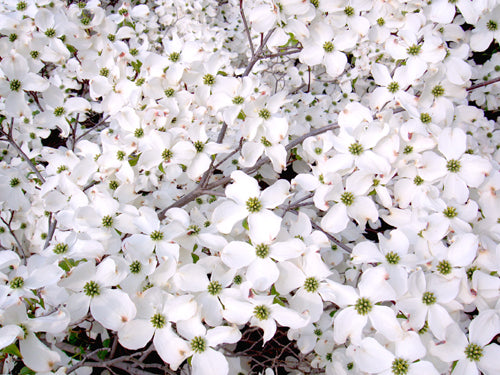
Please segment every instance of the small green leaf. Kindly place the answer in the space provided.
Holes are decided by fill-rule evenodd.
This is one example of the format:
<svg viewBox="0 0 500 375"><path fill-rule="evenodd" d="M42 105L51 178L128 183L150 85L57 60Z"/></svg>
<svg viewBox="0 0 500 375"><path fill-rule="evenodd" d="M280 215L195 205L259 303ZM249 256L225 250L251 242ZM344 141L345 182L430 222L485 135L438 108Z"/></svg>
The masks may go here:
<svg viewBox="0 0 500 375"><path fill-rule="evenodd" d="M199 261L199 256L197 254L193 253L190 255L192 255L193 263L197 263L198 259Z"/></svg>
<svg viewBox="0 0 500 375"><path fill-rule="evenodd" d="M141 154L136 155L132 154L131 154L128 159L129 165L133 167L133 166L137 165L138 162Z"/></svg>
<svg viewBox="0 0 500 375"><path fill-rule="evenodd" d="M159 170L164 174L165 174L165 169L164 171L163 163L160 163L158 167Z"/></svg>
<svg viewBox="0 0 500 375"><path fill-rule="evenodd" d="M247 230L249 230L248 222L247 218L245 218L242 223L242 226Z"/></svg>
<svg viewBox="0 0 500 375"><path fill-rule="evenodd" d="M36 375L36 372L32 370L25 366L25 367L22 368L19 373L21 375Z"/></svg>
<svg viewBox="0 0 500 375"><path fill-rule="evenodd" d="M14 343L2 349L1 352L2 353L8 354L22 358L22 356L16 344Z"/></svg>
<svg viewBox="0 0 500 375"><path fill-rule="evenodd" d="M108 350L102 350L97 353L97 356L102 360L104 360L108 354Z"/></svg>
<svg viewBox="0 0 500 375"><path fill-rule="evenodd" d="M108 339L103 340L103 346L109 348L111 343L111 341L108 337Z"/></svg>

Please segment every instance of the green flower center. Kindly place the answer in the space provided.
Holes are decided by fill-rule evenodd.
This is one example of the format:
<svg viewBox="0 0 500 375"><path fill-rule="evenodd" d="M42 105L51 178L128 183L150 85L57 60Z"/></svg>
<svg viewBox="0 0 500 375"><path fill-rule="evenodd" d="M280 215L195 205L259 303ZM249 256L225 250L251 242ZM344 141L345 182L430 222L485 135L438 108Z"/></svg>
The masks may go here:
<svg viewBox="0 0 500 375"><path fill-rule="evenodd" d="M194 141L194 146L196 150L197 153L201 153L203 151L205 144L201 141L196 141L195 143Z"/></svg>
<svg viewBox="0 0 500 375"><path fill-rule="evenodd" d="M23 1L21 1L17 3L16 9L19 11L24 11L27 7L27 3Z"/></svg>
<svg viewBox="0 0 500 375"><path fill-rule="evenodd" d="M210 86L215 84L215 77L213 75L209 74L205 74L203 77L203 83Z"/></svg>
<svg viewBox="0 0 500 375"><path fill-rule="evenodd" d="M356 311L359 315L365 315L369 313L372 310L373 306L370 300L366 298L362 297L357 300L355 305L354 306L354 307Z"/></svg>
<svg viewBox="0 0 500 375"><path fill-rule="evenodd" d="M257 257L264 259L265 258L269 255L269 246L265 244L260 244L255 246L256 252Z"/></svg>
<svg viewBox="0 0 500 375"><path fill-rule="evenodd" d="M407 155L408 154L412 153L413 151L413 147L411 145L407 145L407 147L406 145L403 151L403 153Z"/></svg>
<svg viewBox="0 0 500 375"><path fill-rule="evenodd" d="M498 24L497 22L493 20L489 20L486 25L487 29L492 32L497 30L498 28Z"/></svg>
<svg viewBox="0 0 500 375"><path fill-rule="evenodd" d="M475 271L479 270L479 267L475 266L473 266L468 269L467 268L466 274L468 279L471 280L472 280L473 275Z"/></svg>
<svg viewBox="0 0 500 375"><path fill-rule="evenodd" d="M172 88L167 88L164 92L167 97L171 97L175 94L175 90Z"/></svg>
<svg viewBox="0 0 500 375"><path fill-rule="evenodd" d="M138 261L136 260L131 263L129 267L131 273L136 274L140 272L142 268L142 264Z"/></svg>
<svg viewBox="0 0 500 375"><path fill-rule="evenodd" d="M192 339L190 343L191 349L196 353L201 353L205 351L206 349L206 341L203 337L199 336L197 336Z"/></svg>
<svg viewBox="0 0 500 375"><path fill-rule="evenodd" d="M19 185L20 185L20 181L19 178L15 177L10 180L9 185L13 188Z"/></svg>
<svg viewBox="0 0 500 375"><path fill-rule="evenodd" d="M68 246L66 243L59 243L54 246L53 251L54 253L59 255L67 252L69 247Z"/></svg>
<svg viewBox="0 0 500 375"><path fill-rule="evenodd" d="M392 252L387 253L385 257L387 262L390 264L395 265L399 263L400 261L400 257L397 253L390 251Z"/></svg>
<svg viewBox="0 0 500 375"><path fill-rule="evenodd" d="M307 277L304 283L304 289L308 292L312 293L316 292L319 288L319 281L314 277Z"/></svg>
<svg viewBox="0 0 500 375"><path fill-rule="evenodd" d="M50 38L51 38L55 37L56 33L55 29L51 28L50 28L45 31L45 35Z"/></svg>
<svg viewBox="0 0 500 375"><path fill-rule="evenodd" d="M237 285L240 285L242 283L243 279L241 275L235 275L233 279L233 283Z"/></svg>
<svg viewBox="0 0 500 375"><path fill-rule="evenodd" d="M113 180L109 182L109 187L111 190L115 190L117 189L119 185L118 181L114 180Z"/></svg>
<svg viewBox="0 0 500 375"><path fill-rule="evenodd" d="M129 53L133 56L134 56L138 55L139 51L137 48L133 48L129 50Z"/></svg>
<svg viewBox="0 0 500 375"><path fill-rule="evenodd" d="M408 373L409 369L409 362L406 360L402 358L395 358L392 363L391 369L393 374L396 375L404 375Z"/></svg>
<svg viewBox="0 0 500 375"><path fill-rule="evenodd" d="M425 124L427 124L431 122L432 121L432 117L427 113L421 113L420 118L421 122Z"/></svg>
<svg viewBox="0 0 500 375"><path fill-rule="evenodd" d="M413 181L414 184L418 186L422 185L424 183L424 179L421 177L417 175L417 177L416 175Z"/></svg>
<svg viewBox="0 0 500 375"><path fill-rule="evenodd" d="M154 231L150 234L150 238L154 241L159 241L163 240L164 236L163 232L157 230L155 231Z"/></svg>
<svg viewBox="0 0 500 375"><path fill-rule="evenodd" d="M266 147L271 147L272 145L272 144L266 137L262 136L261 139L261 143Z"/></svg>
<svg viewBox="0 0 500 375"><path fill-rule="evenodd" d="M319 0L310 0L310 3L316 8L320 7L319 6Z"/></svg>
<svg viewBox="0 0 500 375"><path fill-rule="evenodd" d="M112 34L109 34L107 37L109 41L114 42L116 38L116 35Z"/></svg>
<svg viewBox="0 0 500 375"><path fill-rule="evenodd" d="M271 114L269 110L265 108L259 111L259 117L260 117L265 120L268 120L271 116Z"/></svg>
<svg viewBox="0 0 500 375"><path fill-rule="evenodd" d="M253 312L255 317L261 321L266 320L270 317L271 313L269 308L265 305L256 305Z"/></svg>
<svg viewBox="0 0 500 375"><path fill-rule="evenodd" d="M117 160L122 161L123 161L126 155L124 151L119 150L116 155L117 159Z"/></svg>
<svg viewBox="0 0 500 375"><path fill-rule="evenodd" d="M24 284L24 279L21 277L19 276L12 279L9 285L11 289L17 289L22 288Z"/></svg>
<svg viewBox="0 0 500 375"><path fill-rule="evenodd" d="M56 117L58 117L62 116L65 112L65 108L60 106L61 107L56 107L53 112Z"/></svg>
<svg viewBox="0 0 500 375"><path fill-rule="evenodd" d="M435 303L436 303L437 299L434 294L435 293L429 292L425 292L422 297L422 301L424 304L429 306Z"/></svg>
<svg viewBox="0 0 500 375"><path fill-rule="evenodd" d="M9 35L9 40L10 42L14 42L18 38L17 34L13 33Z"/></svg>
<svg viewBox="0 0 500 375"><path fill-rule="evenodd" d="M423 335L421 334L425 334L428 331L429 327L428 323L426 320L425 322L421 329L418 330L418 334Z"/></svg>
<svg viewBox="0 0 500 375"><path fill-rule="evenodd" d="M232 103L236 105L240 105L244 103L244 98L241 96L237 96L233 98Z"/></svg>
<svg viewBox="0 0 500 375"><path fill-rule="evenodd" d="M90 281L86 283L83 289L84 292L87 296L92 297L98 296L100 293L100 289L99 284L94 281Z"/></svg>
<svg viewBox="0 0 500 375"><path fill-rule="evenodd" d="M471 362L475 361L479 361L480 359L483 355L483 348L480 346L474 343L470 343L465 349L464 353L465 353L467 360L468 358Z"/></svg>
<svg viewBox="0 0 500 375"><path fill-rule="evenodd" d="M169 60L173 62L177 62L178 61L180 57L180 53L176 52L172 52L169 56Z"/></svg>
<svg viewBox="0 0 500 375"><path fill-rule="evenodd" d="M432 88L431 92L434 97L438 97L444 95L445 91L445 90L441 85L437 85Z"/></svg>
<svg viewBox="0 0 500 375"><path fill-rule="evenodd" d="M167 149L166 149L162 152L162 156L163 160L168 161L170 161L173 156L173 152L171 150Z"/></svg>
<svg viewBox="0 0 500 375"><path fill-rule="evenodd" d="M407 48L407 53L412 56L415 56L419 54L421 49L421 46L415 44Z"/></svg>
<svg viewBox="0 0 500 375"><path fill-rule="evenodd" d="M187 234L189 236L197 235L199 234L201 230L199 226L195 225L192 225L187 228L188 229Z"/></svg>
<svg viewBox="0 0 500 375"><path fill-rule="evenodd" d="M108 77L109 73L109 69L105 67L101 68L99 73L101 76Z"/></svg>
<svg viewBox="0 0 500 375"><path fill-rule="evenodd" d="M166 317L163 314L157 313L151 317L150 321L154 328L159 329L163 328L166 325L167 321Z"/></svg>
<svg viewBox="0 0 500 375"><path fill-rule="evenodd" d="M21 86L21 81L17 80L18 79L13 79L12 81L11 79L9 86L11 91L15 91L16 92L20 90Z"/></svg>
<svg viewBox="0 0 500 375"><path fill-rule="evenodd" d="M136 130L135 128L134 135L136 138L140 138L144 136L144 130L141 128L137 128Z"/></svg>
<svg viewBox="0 0 500 375"><path fill-rule="evenodd" d="M456 208L451 206L448 206L443 212L444 216L446 216L448 218L453 218L457 216L458 214Z"/></svg>
<svg viewBox="0 0 500 375"><path fill-rule="evenodd" d="M33 59L37 59L39 56L39 51L33 50L31 52L30 50L30 55Z"/></svg>
<svg viewBox="0 0 500 375"><path fill-rule="evenodd" d="M361 155L363 153L364 149L362 145L358 142L355 142L350 145L348 149L351 154L357 156Z"/></svg>
<svg viewBox="0 0 500 375"><path fill-rule="evenodd" d="M385 23L385 22L384 18L381 17L376 20L376 21L379 26L383 26Z"/></svg>
<svg viewBox="0 0 500 375"><path fill-rule="evenodd" d="M219 294L222 290L222 285L217 281L211 281L207 287L207 290L210 295L214 296Z"/></svg>
<svg viewBox="0 0 500 375"><path fill-rule="evenodd" d="M349 6L348 6L344 8L344 13L349 17L354 15L355 11L353 7Z"/></svg>
<svg viewBox="0 0 500 375"><path fill-rule="evenodd" d="M350 192L344 192L341 196L340 201L347 206L351 206L354 202L355 198L354 194Z"/></svg>
<svg viewBox="0 0 500 375"><path fill-rule="evenodd" d="M326 53L330 53L334 51L334 44L330 41L328 41L323 44L323 48Z"/></svg>
<svg viewBox="0 0 500 375"><path fill-rule="evenodd" d="M395 93L399 90L399 83L394 81L395 82L391 82L387 87L388 91L394 94Z"/></svg>
<svg viewBox="0 0 500 375"><path fill-rule="evenodd" d="M447 275L451 273L452 269L452 267L450 263L446 260L441 260L437 266L437 271L443 275Z"/></svg>
<svg viewBox="0 0 500 375"><path fill-rule="evenodd" d="M113 217L111 215L107 215L102 218L102 226L106 228L110 228L113 224Z"/></svg>
<svg viewBox="0 0 500 375"><path fill-rule="evenodd" d="M461 164L460 161L453 159L452 159L448 161L446 166L448 171L454 173L455 173L459 172L461 168Z"/></svg>
<svg viewBox="0 0 500 375"><path fill-rule="evenodd" d="M257 197L252 197L254 198L249 198L246 203L247 210L251 213L259 212L262 208L262 205L260 201Z"/></svg>

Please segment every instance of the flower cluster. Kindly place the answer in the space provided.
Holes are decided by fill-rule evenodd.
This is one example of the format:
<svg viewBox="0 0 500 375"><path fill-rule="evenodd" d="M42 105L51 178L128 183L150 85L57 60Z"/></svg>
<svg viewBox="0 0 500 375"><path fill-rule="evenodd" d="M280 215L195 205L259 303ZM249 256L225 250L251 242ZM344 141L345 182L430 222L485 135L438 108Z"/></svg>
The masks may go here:
<svg viewBox="0 0 500 375"><path fill-rule="evenodd" d="M161 369L169 373L189 371L196 375L258 373L395 374L500 374L500 194L500 124L498 117L500 90L500 1L409 0L201 0L87 1L5 0L0 3L0 359L4 373L89 374L94 366L134 373ZM295 360L256 361L240 344L247 333L258 329L264 349L283 328L287 333L282 352L294 344ZM83 340L99 346L94 352L80 344Z"/></svg>

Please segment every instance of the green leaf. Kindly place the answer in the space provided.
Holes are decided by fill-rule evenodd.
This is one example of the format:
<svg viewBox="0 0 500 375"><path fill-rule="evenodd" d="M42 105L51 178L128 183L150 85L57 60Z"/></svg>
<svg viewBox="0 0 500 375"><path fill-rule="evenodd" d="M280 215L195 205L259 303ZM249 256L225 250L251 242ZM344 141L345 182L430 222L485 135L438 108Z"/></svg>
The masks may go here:
<svg viewBox="0 0 500 375"><path fill-rule="evenodd" d="M22 368L19 373L21 375L36 375L36 372L25 366L25 367Z"/></svg>
<svg viewBox="0 0 500 375"><path fill-rule="evenodd" d="M193 263L197 263L198 259L199 261L199 256L197 254L193 253L191 253L192 259L193 259Z"/></svg>
<svg viewBox="0 0 500 375"><path fill-rule="evenodd" d="M142 64L143 63L139 60L134 61L136 62L132 61L131 64L133 68L136 73L139 73L141 69Z"/></svg>
<svg viewBox="0 0 500 375"><path fill-rule="evenodd" d="M247 230L249 230L249 227L247 218L245 218L242 223L242 226Z"/></svg>
<svg viewBox="0 0 500 375"><path fill-rule="evenodd" d="M164 171L163 163L160 163L158 167L159 170L164 174L165 174L165 169Z"/></svg>
<svg viewBox="0 0 500 375"><path fill-rule="evenodd" d="M111 343L111 341L108 337L108 339L103 340L103 346L109 348Z"/></svg>
<svg viewBox="0 0 500 375"><path fill-rule="evenodd" d="M132 154L131 154L128 159L129 165L133 167L133 166L137 165L138 162L141 154L136 155Z"/></svg>
<svg viewBox="0 0 500 375"><path fill-rule="evenodd" d="M16 344L14 343L6 347L1 350L1 353L8 354L22 358L22 356Z"/></svg>
<svg viewBox="0 0 500 375"><path fill-rule="evenodd" d="M108 350L102 350L98 352L97 351L97 356L102 360L104 360L108 354Z"/></svg>

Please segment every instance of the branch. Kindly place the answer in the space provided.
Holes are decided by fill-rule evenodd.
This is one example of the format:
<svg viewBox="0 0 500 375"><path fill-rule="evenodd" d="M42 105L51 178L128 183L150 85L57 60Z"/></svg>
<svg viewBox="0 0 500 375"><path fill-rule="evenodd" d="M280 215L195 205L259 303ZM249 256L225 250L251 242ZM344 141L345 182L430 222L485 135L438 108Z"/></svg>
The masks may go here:
<svg viewBox="0 0 500 375"><path fill-rule="evenodd" d="M297 48L295 49L288 49L284 51L279 52L272 54L261 55L260 59L271 58L280 57L293 54L298 53L303 49L301 48Z"/></svg>
<svg viewBox="0 0 500 375"><path fill-rule="evenodd" d="M24 248L11 227L11 224L14 216L14 212L11 212L11 217L9 221L7 222L4 218L0 216L1 221L6 225L10 233L13 237L19 249L21 258L25 263L26 257L26 252Z"/></svg>
<svg viewBox="0 0 500 375"><path fill-rule="evenodd" d="M466 91L469 91L482 87L499 82L500 82L500 77L497 77L497 78L477 84L473 85L466 89Z"/></svg>
<svg viewBox="0 0 500 375"><path fill-rule="evenodd" d="M47 237L45 242L44 245L44 249L46 249L49 245L52 238L54 234L57 223L57 221L56 219L52 217L52 213L50 213L49 216L49 220Z"/></svg>
<svg viewBox="0 0 500 375"><path fill-rule="evenodd" d="M240 13L242 18L245 30L249 43L252 57L255 56L255 53L253 44L250 31L246 18L244 11L243 4L243 0L240 0L239 5L240 9Z"/></svg>
<svg viewBox="0 0 500 375"><path fill-rule="evenodd" d="M97 128L98 128L105 124L105 123L110 117L110 115L109 115L105 117L94 126L86 131L75 139L75 145L78 141Z"/></svg>
<svg viewBox="0 0 500 375"><path fill-rule="evenodd" d="M5 139L12 147L16 149L17 152L24 160L28 164L31 169L36 175L39 180L43 183L45 183L45 179L44 178L36 167L30 159L26 154L19 146L13 138L12 133L13 126L13 122L12 121L7 134L4 130L0 128L0 135L2 135L7 139Z"/></svg>
<svg viewBox="0 0 500 375"><path fill-rule="evenodd" d="M254 65L260 60L263 50L269 39L275 30L275 28L269 30L263 39L259 47L252 56L252 57L245 71L242 76L243 77L248 76L251 71L252 70Z"/></svg>

